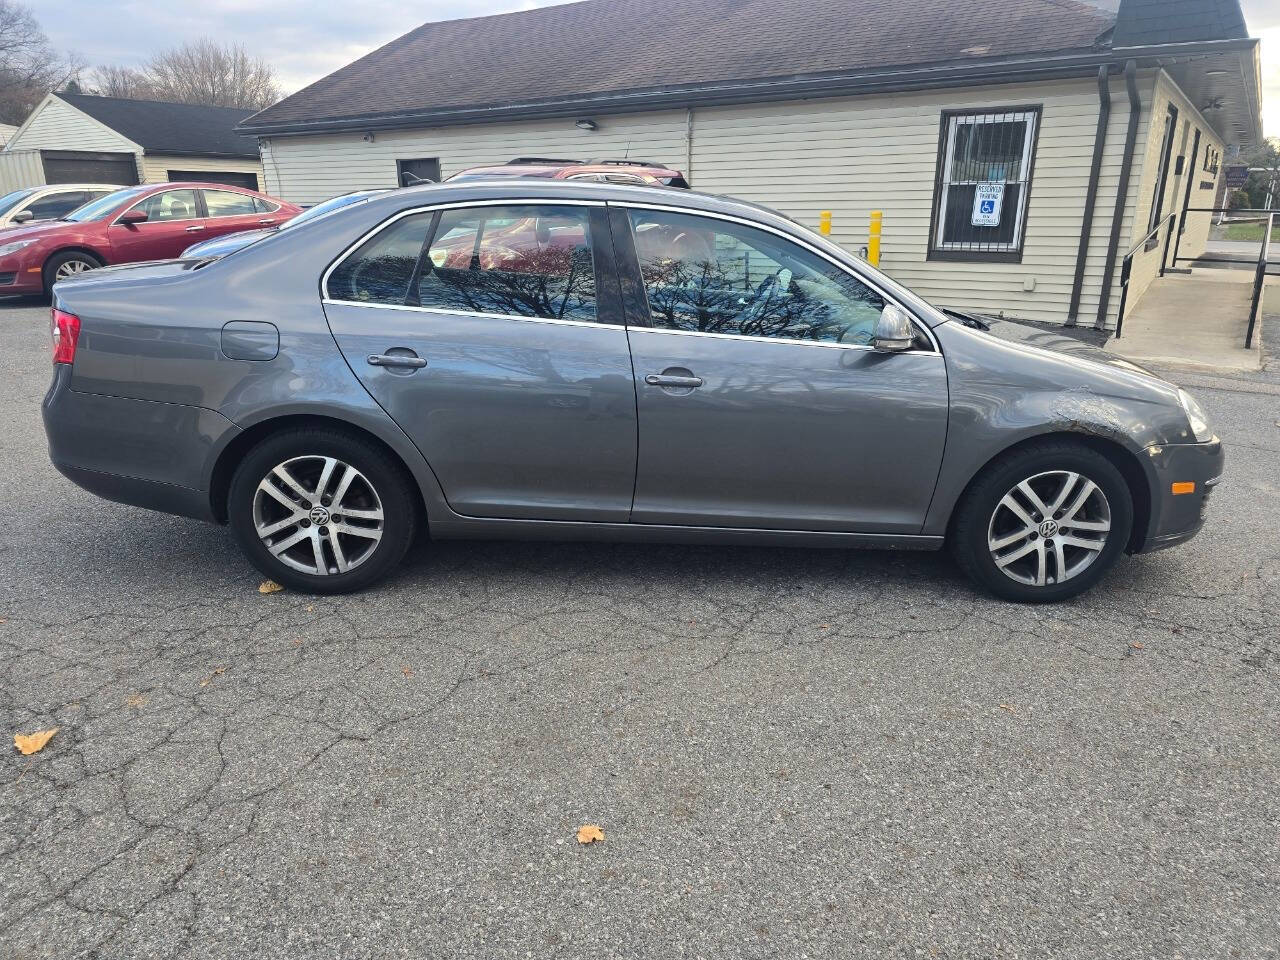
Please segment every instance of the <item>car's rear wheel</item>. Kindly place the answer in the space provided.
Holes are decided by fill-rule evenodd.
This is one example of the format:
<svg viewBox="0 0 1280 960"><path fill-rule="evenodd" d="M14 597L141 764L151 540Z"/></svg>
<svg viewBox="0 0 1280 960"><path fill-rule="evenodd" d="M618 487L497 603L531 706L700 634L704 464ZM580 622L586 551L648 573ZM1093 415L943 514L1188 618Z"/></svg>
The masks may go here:
<svg viewBox="0 0 1280 960"><path fill-rule="evenodd" d="M359 590L386 576L401 560L413 539L417 518L411 478L385 451L364 439L337 430L299 429L272 435L250 450L233 475L228 500L228 517L243 550L255 567L280 584L309 593L343 593Z"/></svg>
<svg viewBox="0 0 1280 960"><path fill-rule="evenodd" d="M1109 570L1128 542L1133 520L1132 498L1123 475L1106 456L1085 445L1067 441L1047 441L1022 448L997 460L973 483L958 506L949 544L960 566L972 579L997 595L1011 600L1041 602L1065 599L1089 589Z"/></svg>
<svg viewBox="0 0 1280 960"><path fill-rule="evenodd" d="M43 267L43 280L46 293L51 292L54 283L103 266L103 262L93 255L83 251L63 251L49 258Z"/></svg>

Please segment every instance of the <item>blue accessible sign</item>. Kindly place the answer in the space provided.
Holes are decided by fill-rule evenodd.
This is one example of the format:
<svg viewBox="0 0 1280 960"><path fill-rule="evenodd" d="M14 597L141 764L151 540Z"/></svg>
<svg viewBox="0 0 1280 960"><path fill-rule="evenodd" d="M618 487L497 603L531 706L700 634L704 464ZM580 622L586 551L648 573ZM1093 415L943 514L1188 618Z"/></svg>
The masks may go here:
<svg viewBox="0 0 1280 960"><path fill-rule="evenodd" d="M999 226L1005 185L1003 182L977 183L975 190L975 196L971 219L971 226L995 227Z"/></svg>

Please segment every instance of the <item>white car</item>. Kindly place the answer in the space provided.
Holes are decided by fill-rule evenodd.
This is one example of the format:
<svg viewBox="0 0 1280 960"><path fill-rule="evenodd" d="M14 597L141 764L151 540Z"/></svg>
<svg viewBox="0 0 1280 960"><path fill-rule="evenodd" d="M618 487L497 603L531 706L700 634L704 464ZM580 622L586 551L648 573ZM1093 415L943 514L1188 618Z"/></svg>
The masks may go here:
<svg viewBox="0 0 1280 960"><path fill-rule="evenodd" d="M119 185L105 184L57 184L38 186L17 190L0 197L0 229L16 226L35 221L54 220L61 218L86 203L121 189Z"/></svg>

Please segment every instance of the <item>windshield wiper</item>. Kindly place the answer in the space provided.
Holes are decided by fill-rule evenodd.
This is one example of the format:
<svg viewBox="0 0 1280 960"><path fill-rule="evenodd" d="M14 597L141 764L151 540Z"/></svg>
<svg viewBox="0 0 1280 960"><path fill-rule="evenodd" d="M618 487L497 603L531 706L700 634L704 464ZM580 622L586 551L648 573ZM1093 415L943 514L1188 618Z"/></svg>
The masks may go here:
<svg viewBox="0 0 1280 960"><path fill-rule="evenodd" d="M949 317L956 320L966 326L975 329L985 331L989 331L991 328L990 324L976 316L951 309L943 308L942 312Z"/></svg>

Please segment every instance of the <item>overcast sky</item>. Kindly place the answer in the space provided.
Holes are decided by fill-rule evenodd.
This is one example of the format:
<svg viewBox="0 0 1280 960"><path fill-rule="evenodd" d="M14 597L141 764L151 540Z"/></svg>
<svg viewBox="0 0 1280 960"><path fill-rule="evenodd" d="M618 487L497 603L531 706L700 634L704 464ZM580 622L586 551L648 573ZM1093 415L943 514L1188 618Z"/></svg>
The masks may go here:
<svg viewBox="0 0 1280 960"><path fill-rule="evenodd" d="M424 0L198 0L58 0L57 4L32 3L49 37L59 46L80 52L91 64L110 63L137 65L158 49L205 35L221 40L241 42L253 53L264 56L275 65L285 91L291 92L427 21L482 15L547 5L553 0L469 0L464 3ZM1280 136L1280 2L1276 0L1242 0L1252 35L1262 37L1264 128L1269 136ZM1114 0L1095 0L1101 4L1114 6Z"/></svg>

